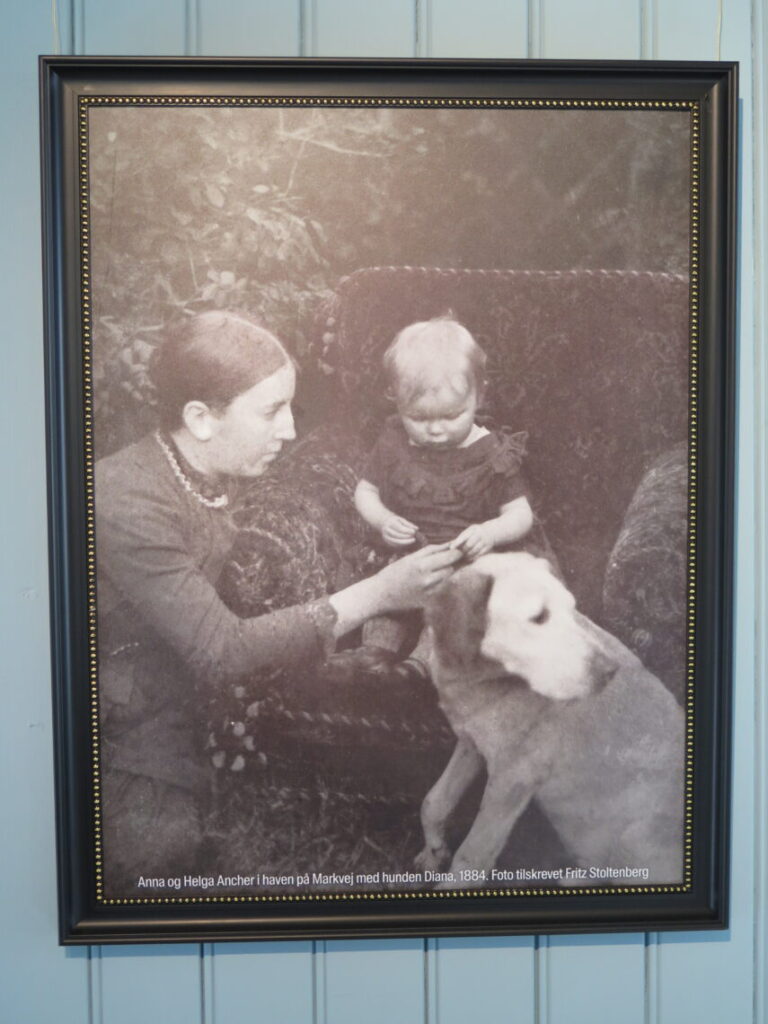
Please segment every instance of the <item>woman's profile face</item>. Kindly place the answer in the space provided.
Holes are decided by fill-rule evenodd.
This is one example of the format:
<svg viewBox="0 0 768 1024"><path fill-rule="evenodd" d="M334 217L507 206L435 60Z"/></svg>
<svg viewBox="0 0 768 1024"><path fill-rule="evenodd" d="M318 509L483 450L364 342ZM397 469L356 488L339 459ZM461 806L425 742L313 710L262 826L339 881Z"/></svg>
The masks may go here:
<svg viewBox="0 0 768 1024"><path fill-rule="evenodd" d="M254 477L261 475L280 452L283 442L295 439L294 421L290 404L295 392L295 371L291 363L285 363L279 370L235 397L221 414L212 414L212 435L206 446L208 465L212 471L233 476Z"/></svg>

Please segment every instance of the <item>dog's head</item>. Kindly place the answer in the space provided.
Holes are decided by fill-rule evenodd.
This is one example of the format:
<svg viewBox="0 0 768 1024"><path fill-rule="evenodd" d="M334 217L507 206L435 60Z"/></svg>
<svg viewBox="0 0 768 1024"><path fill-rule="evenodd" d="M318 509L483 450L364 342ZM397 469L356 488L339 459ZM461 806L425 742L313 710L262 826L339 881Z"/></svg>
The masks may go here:
<svg viewBox="0 0 768 1024"><path fill-rule="evenodd" d="M459 570L435 592L427 608L427 621L433 632L435 652L438 665L450 671L472 675L484 666L501 666L504 672L521 678L536 692L551 699L564 700L585 696L601 688L616 668L575 610L575 599L553 574L547 561L524 552L487 555Z"/></svg>

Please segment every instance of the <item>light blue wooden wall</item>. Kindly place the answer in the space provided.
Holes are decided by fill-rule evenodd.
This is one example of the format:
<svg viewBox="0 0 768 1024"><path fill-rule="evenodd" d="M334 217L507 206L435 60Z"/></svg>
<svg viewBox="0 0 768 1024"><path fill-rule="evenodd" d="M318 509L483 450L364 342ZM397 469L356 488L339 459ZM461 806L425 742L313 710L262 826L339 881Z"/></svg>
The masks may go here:
<svg viewBox="0 0 768 1024"><path fill-rule="evenodd" d="M0 839L0 1021L4 1024L383 1024L398 1022L507 1024L766 1024L767 817L765 812L768 705L766 694L766 422L766 218L768 17L763 0L380 0L60 0L2 0L0 47L0 183L2 187L0 286L6 326L0 342L4 383L0 400L0 614L3 711L0 721L3 835ZM73 949L57 947L48 649L43 386L38 191L36 54L166 54L508 56L591 58L737 59L742 62L741 282L739 316L738 533L737 555L732 923L725 933L569 938L353 942Z"/></svg>

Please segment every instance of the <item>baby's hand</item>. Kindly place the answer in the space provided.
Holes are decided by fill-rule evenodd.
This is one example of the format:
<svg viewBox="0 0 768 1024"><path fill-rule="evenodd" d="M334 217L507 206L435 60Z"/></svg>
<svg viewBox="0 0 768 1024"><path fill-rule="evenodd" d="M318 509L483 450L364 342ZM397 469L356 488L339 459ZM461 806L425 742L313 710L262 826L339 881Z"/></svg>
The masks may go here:
<svg viewBox="0 0 768 1024"><path fill-rule="evenodd" d="M452 548L460 548L468 560L473 560L493 550L495 542L495 537L491 526L487 523L471 524L449 543Z"/></svg>
<svg viewBox="0 0 768 1024"><path fill-rule="evenodd" d="M395 547L405 546L413 544L415 540L417 531L417 526L404 518L392 513L385 521L381 528L381 534L385 542L389 545Z"/></svg>

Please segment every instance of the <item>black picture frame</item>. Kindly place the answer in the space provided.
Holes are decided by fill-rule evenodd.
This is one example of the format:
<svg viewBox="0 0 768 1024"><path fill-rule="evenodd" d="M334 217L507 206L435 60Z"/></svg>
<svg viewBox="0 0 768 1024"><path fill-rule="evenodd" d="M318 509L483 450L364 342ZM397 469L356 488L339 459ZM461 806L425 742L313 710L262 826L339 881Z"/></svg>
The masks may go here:
<svg viewBox="0 0 768 1024"><path fill-rule="evenodd" d="M40 62L51 603L60 938L64 944L553 933L724 928L728 917L729 755L730 744L735 346L737 65L733 63L426 60L42 57ZM92 407L96 385L90 372L92 251L89 233L88 117L97 106L163 108L197 104L204 98L214 108L244 100L255 105L440 109L496 106L534 111L631 109L685 111L691 127L688 274L688 391L679 398L688 405L687 577L685 718L686 734L683 880L670 885L618 885L581 891L567 887L449 892L278 892L276 898L156 892L143 899L106 897L99 881L102 854L99 824L99 706L96 607Z"/></svg>

